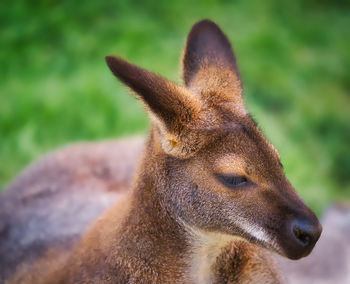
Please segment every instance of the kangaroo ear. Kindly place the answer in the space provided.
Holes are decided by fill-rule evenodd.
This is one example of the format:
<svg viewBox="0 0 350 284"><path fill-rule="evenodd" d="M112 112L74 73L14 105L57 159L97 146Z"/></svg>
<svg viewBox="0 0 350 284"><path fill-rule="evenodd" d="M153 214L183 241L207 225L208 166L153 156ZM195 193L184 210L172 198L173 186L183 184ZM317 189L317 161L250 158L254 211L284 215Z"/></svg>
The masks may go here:
<svg viewBox="0 0 350 284"><path fill-rule="evenodd" d="M178 146L181 146L181 137L183 130L194 125L199 119L201 105L197 98L188 90L152 72L146 70L117 57L107 55L106 60L107 64L113 73L118 79L129 87L135 92L137 97L141 99L150 113L152 118L156 123L158 127L164 149L171 153L176 154ZM187 152L182 149L181 152Z"/></svg>
<svg viewBox="0 0 350 284"><path fill-rule="evenodd" d="M229 85L235 85L237 89L235 93L240 93L240 88L239 73L236 64L236 60L230 43L228 39L218 26L213 22L209 20L203 20L194 24L187 38L183 59L183 79L187 87L196 89L201 93L208 90L222 88Z"/></svg>

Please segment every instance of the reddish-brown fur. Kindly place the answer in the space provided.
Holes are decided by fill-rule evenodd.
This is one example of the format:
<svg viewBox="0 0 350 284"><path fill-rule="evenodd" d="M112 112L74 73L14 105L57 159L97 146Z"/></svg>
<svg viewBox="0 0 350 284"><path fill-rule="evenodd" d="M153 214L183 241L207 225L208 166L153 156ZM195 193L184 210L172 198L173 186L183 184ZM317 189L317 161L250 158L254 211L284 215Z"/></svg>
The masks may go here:
<svg viewBox="0 0 350 284"><path fill-rule="evenodd" d="M310 253L320 234L321 228L316 217L297 195L283 173L277 152L261 133L244 108L241 96L241 85L235 59L229 41L213 22L205 20L194 25L188 37L183 62L185 87L181 87L159 76L117 57L107 57L107 62L113 73L136 93L150 113L152 124L143 155L130 191L126 191L117 201L95 220L69 253L58 245L49 249L32 263L23 262L8 283L253 283L278 283L282 281L266 248L295 260ZM249 180L242 186L227 187L218 177L227 175L244 176ZM299 232L304 224L308 230ZM295 230L297 221L303 223Z"/></svg>

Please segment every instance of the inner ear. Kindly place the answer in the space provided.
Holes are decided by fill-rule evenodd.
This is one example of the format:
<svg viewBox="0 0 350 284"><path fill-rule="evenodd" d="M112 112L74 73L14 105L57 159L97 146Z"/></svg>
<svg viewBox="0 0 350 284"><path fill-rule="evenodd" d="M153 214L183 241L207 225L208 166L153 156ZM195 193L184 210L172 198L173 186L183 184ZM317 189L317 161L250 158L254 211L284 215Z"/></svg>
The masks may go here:
<svg viewBox="0 0 350 284"><path fill-rule="evenodd" d="M186 86L189 86L191 82L201 69L215 70L219 71L223 69L228 70L234 73L236 78L238 78L239 74L237 69L235 56L230 43L228 39L218 26L213 22L207 19L198 22L193 26L187 38L183 60L183 78Z"/></svg>

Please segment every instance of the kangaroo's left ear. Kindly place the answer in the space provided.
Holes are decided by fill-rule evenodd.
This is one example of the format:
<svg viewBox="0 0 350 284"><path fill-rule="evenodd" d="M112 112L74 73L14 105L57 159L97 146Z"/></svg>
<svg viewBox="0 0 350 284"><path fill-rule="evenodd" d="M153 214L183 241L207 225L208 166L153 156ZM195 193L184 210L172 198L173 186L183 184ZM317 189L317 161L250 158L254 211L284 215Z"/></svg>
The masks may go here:
<svg viewBox="0 0 350 284"><path fill-rule="evenodd" d="M183 79L186 86L200 94L207 93L216 93L216 96L226 97L229 99L235 96L240 96L241 90L241 86L235 57L230 43L228 39L218 26L213 22L209 20L203 20L195 23L187 37L183 59ZM217 94L220 90L222 94Z"/></svg>

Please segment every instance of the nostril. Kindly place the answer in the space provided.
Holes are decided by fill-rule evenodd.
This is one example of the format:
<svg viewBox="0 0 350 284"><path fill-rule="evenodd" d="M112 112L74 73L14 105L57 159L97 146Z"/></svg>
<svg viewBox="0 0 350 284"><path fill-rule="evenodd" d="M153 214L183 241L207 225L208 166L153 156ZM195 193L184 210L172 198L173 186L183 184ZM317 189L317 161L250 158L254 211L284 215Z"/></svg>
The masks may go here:
<svg viewBox="0 0 350 284"><path fill-rule="evenodd" d="M301 229L299 226L295 225L293 227L293 232L295 236L304 246L308 246L310 243L312 239L311 235L307 232Z"/></svg>

